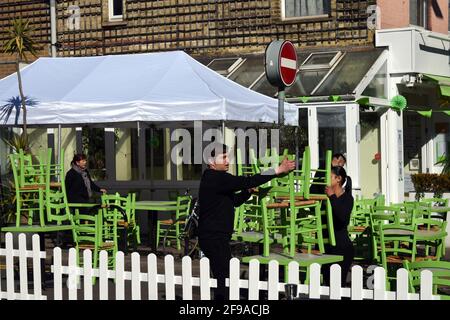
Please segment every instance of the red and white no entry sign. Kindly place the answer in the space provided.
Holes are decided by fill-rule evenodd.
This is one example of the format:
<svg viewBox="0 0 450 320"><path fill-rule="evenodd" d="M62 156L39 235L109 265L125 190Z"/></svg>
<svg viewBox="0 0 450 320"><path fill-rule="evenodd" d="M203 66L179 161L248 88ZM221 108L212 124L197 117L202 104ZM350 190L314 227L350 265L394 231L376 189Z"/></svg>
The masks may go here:
<svg viewBox="0 0 450 320"><path fill-rule="evenodd" d="M281 79L286 86L290 86L295 82L297 70L297 56L295 48L293 44L289 41L285 41L281 46L280 55L279 59L281 59L279 63Z"/></svg>
<svg viewBox="0 0 450 320"><path fill-rule="evenodd" d="M297 67L297 54L294 45L290 41L280 40L275 40L270 43L266 50L266 62L265 64L267 80L273 85L279 88L283 88L291 86L296 81Z"/></svg>

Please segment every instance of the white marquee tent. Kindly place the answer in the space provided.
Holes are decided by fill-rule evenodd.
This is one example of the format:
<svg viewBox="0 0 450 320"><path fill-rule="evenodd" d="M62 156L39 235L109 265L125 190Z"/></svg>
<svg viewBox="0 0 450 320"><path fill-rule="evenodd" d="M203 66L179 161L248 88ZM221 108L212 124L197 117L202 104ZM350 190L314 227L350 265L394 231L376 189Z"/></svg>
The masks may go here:
<svg viewBox="0 0 450 320"><path fill-rule="evenodd" d="M27 124L32 125L65 125L111 123L139 121L147 122L170 121L216 120L272 123L278 121L278 100L260 94L242 86L222 76L203 65L182 51L171 52L68 58L40 58L22 70L24 92L30 104L27 109ZM14 74L0 80L0 108L6 105L19 105L17 75ZM285 103L285 123L294 125L298 124L298 114L296 106ZM17 125L22 124L22 116L16 113L19 108L12 107L9 117L3 116L0 124Z"/></svg>

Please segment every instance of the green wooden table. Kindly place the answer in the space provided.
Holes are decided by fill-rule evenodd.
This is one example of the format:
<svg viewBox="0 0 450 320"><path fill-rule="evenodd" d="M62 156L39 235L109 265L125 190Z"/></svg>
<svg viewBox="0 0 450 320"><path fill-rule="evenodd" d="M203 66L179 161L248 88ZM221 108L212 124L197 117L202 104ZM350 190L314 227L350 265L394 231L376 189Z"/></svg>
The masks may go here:
<svg viewBox="0 0 450 320"><path fill-rule="evenodd" d="M149 245L153 252L157 252L156 234L158 217L158 211L164 211L168 212L172 211L175 212L177 205L177 201L166 201L146 200L141 201L135 201L135 210L141 210L146 211L151 213L149 219Z"/></svg>

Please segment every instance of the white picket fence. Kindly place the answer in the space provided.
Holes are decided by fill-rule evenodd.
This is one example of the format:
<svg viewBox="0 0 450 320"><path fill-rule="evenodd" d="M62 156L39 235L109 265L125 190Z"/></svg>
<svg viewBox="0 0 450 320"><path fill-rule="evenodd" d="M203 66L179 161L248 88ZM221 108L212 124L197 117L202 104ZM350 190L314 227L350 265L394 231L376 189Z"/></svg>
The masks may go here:
<svg viewBox="0 0 450 320"><path fill-rule="evenodd" d="M122 252L116 254L116 270L109 270L107 252L100 252L99 269L92 268L92 253L88 249L83 252L84 267L76 267L76 252L74 248L69 249L68 266L62 264L62 250L58 247L53 249L53 263L51 267L53 274L53 291L55 300L69 299L74 300L79 299L79 290L83 300L93 300L95 287L101 300L115 299L120 300L128 299L140 300L146 283L147 299L152 300L165 299L173 301L176 297L176 287L181 286L183 300L193 300L193 288L199 287L201 300L208 300L212 299L211 288L217 287L216 280L210 277L209 261L206 257L201 259L199 277L193 276L192 269L193 264L190 257L183 257L181 275L175 275L175 259L170 255L164 256L164 274L157 274L157 257L153 254L147 255L147 272L141 272L141 256L135 252L131 254L131 271L125 271L125 258ZM299 295L305 295L311 299L325 298L338 300L346 297L355 300L369 299L374 300L439 300L440 297L432 294L432 272L427 270L422 271L420 293L408 293L408 272L404 269L398 270L396 292L386 291L386 282L385 270L380 267L375 268L373 276L373 289L363 288L363 269L359 266L353 266L351 274L351 288L341 288L340 265L331 266L329 287L320 285L320 264L311 264L309 284L301 284L299 280L299 264L292 261L288 267L288 283L297 285ZM19 249L13 249L13 237L11 233L6 233L5 249L0 249L0 258L6 257L6 292L2 288L3 269L0 278L0 299L48 299L42 295L41 282L41 260L46 258L45 252L40 252L38 235L32 235L32 250L27 250L25 234L19 235ZM277 260L269 263L267 281L260 281L260 266L257 260L251 260L248 270L248 279L240 279L241 270L240 261L234 257L230 262L230 279L226 281L230 292L230 300L238 300L242 297L240 289L248 289L248 300L259 300L262 291L267 291L268 300L279 300L281 292L285 293L285 283L279 281L279 266ZM32 258L33 284L33 293L28 292L28 258ZM15 292L15 276L14 257L18 257L20 293ZM126 282L131 283L131 296L126 296L126 286ZM162 284L163 289L158 291L158 284ZM111 295L110 286L114 289ZM95 277L96 285L92 284Z"/></svg>

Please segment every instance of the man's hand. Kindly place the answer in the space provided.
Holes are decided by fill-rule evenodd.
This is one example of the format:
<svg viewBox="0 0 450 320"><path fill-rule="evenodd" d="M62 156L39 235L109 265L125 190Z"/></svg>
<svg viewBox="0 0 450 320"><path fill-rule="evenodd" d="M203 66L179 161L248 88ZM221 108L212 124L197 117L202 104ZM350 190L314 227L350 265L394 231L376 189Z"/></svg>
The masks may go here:
<svg viewBox="0 0 450 320"><path fill-rule="evenodd" d="M248 189L248 192L251 194L253 194L257 192L257 189L255 188L252 188Z"/></svg>
<svg viewBox="0 0 450 320"><path fill-rule="evenodd" d="M331 196L335 193L334 192L330 186L326 186L325 188L325 192L329 198Z"/></svg>
<svg viewBox="0 0 450 320"><path fill-rule="evenodd" d="M282 174L287 173L295 169L295 161L293 160L289 160L285 157L278 168L275 169L276 174L278 175Z"/></svg>

